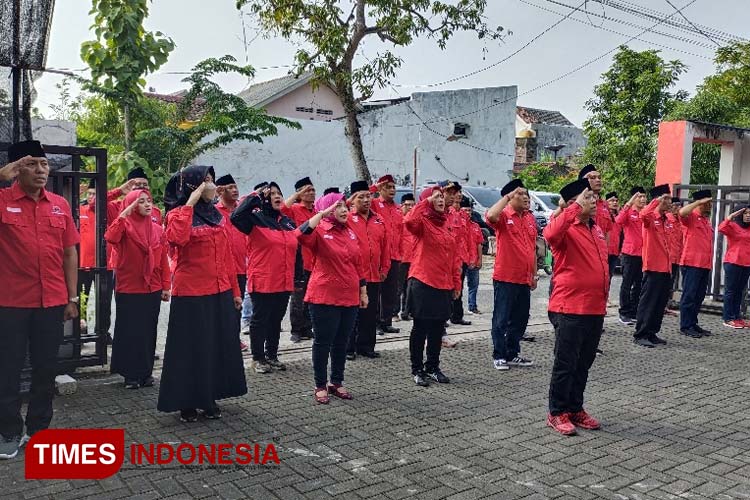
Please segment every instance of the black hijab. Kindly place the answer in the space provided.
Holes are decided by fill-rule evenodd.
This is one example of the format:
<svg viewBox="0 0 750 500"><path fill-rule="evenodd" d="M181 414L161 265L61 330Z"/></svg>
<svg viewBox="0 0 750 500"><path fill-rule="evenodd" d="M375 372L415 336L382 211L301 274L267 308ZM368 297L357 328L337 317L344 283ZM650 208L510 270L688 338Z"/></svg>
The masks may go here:
<svg viewBox="0 0 750 500"><path fill-rule="evenodd" d="M744 222L743 218L744 212L736 216L735 216L733 220L739 225L743 228L746 229L750 226L750 224ZM748 206L745 206L745 210L750 209L750 205L746 205Z"/></svg>
<svg viewBox="0 0 750 500"><path fill-rule="evenodd" d="M185 205L192 192L196 189L204 182L205 178L209 173L215 179L214 167L210 166L205 166L196 165L185 167L171 177L166 187L164 197L165 208L167 212L177 207ZM207 225L212 226L218 226L221 222L222 216L214 204L200 199L194 207L194 212L192 224L195 227Z"/></svg>

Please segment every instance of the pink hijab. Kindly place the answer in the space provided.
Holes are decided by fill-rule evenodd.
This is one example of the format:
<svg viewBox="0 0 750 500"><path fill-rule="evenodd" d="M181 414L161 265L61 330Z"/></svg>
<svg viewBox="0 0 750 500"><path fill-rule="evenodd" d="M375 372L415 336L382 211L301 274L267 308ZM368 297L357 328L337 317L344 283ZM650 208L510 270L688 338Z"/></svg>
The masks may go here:
<svg viewBox="0 0 750 500"><path fill-rule="evenodd" d="M440 212L436 211L432 203L429 203L427 209L425 216L439 226L443 225L447 219L447 216L445 212ZM419 201L427 200L436 190L441 192L444 190L439 186L431 186L426 188L420 193L419 197Z"/></svg>
<svg viewBox="0 0 750 500"><path fill-rule="evenodd" d="M344 199L344 195L341 193L330 193L319 198L314 202L314 207L318 213L326 209ZM324 219L334 224L336 221L335 215L332 213L327 216Z"/></svg>

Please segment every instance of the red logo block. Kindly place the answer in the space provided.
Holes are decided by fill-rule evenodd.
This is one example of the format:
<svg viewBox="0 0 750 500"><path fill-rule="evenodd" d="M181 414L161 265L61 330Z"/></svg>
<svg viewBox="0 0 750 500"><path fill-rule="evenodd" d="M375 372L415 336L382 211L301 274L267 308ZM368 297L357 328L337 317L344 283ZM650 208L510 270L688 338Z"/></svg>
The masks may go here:
<svg viewBox="0 0 750 500"><path fill-rule="evenodd" d="M34 434L26 446L25 457L25 479L104 479L118 472L124 462L124 429L47 429Z"/></svg>

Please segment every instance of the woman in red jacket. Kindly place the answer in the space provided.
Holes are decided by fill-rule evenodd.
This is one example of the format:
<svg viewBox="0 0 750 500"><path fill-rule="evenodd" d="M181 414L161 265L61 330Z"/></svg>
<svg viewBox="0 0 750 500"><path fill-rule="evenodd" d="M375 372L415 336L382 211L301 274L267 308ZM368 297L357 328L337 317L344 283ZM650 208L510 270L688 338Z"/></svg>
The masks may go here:
<svg viewBox="0 0 750 500"><path fill-rule="evenodd" d="M170 297L170 274L167 256L167 244L163 229L151 220L153 201L150 193L145 190L133 190L126 196L123 204L125 208L105 232L104 239L114 247L119 257L115 271L117 275L115 292L116 300L115 340L112 349L111 372L121 374L125 380L125 388L130 389L153 386L154 380L152 375L160 307L160 301L168 301Z"/></svg>
<svg viewBox="0 0 750 500"><path fill-rule="evenodd" d="M318 213L300 226L300 243L310 250L315 262L304 299L309 305L315 334L312 349L312 360L315 383L314 400L324 405L329 402L328 393L343 399L352 399L351 395L343 386L347 342L356 322L358 309L368 307L366 275L362 266L360 250L356 235L347 225L348 211L342 194L330 193L317 200L314 205ZM327 369L329 356L331 361L330 380L328 385Z"/></svg>
<svg viewBox="0 0 750 500"><path fill-rule="evenodd" d="M445 200L442 189L438 186L426 188L420 195L420 201L404 218L405 229L413 234L416 242L409 273L408 309L414 320L410 338L410 352L413 378L418 386L429 386L428 377L439 383L447 383L451 380L440 371L439 364L442 337L445 333L445 323L450 316L452 301L460 295L462 283L461 278L462 260L447 220ZM423 365L423 353L426 341L427 360Z"/></svg>
<svg viewBox="0 0 750 500"><path fill-rule="evenodd" d="M191 166L183 169L172 176L165 190L165 206L167 210L166 238L172 247L175 261L172 289L172 299L157 409L166 412L180 411L182 422L195 422L198 417L198 408L207 419L221 418L221 411L216 404L216 400L244 395L247 391L243 362L237 335L237 311L242 305L226 220L212 203L216 190L213 166Z"/></svg>
<svg viewBox="0 0 750 500"><path fill-rule="evenodd" d="M750 206L746 206L728 216L718 227L718 231L726 237L728 245L724 259L725 287L723 302L723 322L724 326L735 329L750 328L750 323L742 319L741 308L742 299L747 288L750 275Z"/></svg>
<svg viewBox="0 0 750 500"><path fill-rule="evenodd" d="M255 192L246 197L230 217L232 225L248 236L248 256L247 289L252 301L252 315L250 321L251 348L255 373L269 373L274 368L282 371L286 369L285 365L278 360L278 347L282 320L285 316L291 293L294 289L294 275L299 233L292 220L280 212L284 200L278 185L274 182L261 184Z"/></svg>

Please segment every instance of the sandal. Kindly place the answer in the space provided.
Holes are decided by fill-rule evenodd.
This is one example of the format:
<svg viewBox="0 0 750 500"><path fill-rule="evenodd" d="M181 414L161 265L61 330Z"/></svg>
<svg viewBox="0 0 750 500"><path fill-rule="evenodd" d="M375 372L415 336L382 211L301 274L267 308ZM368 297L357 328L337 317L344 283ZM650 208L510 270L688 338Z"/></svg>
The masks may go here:
<svg viewBox="0 0 750 500"><path fill-rule="evenodd" d="M328 384L328 392L342 399L349 400L353 399L352 395L340 384Z"/></svg>
<svg viewBox="0 0 750 500"><path fill-rule="evenodd" d="M328 390L325 388L316 388L314 392L314 398L317 403L324 404L329 404Z"/></svg>

